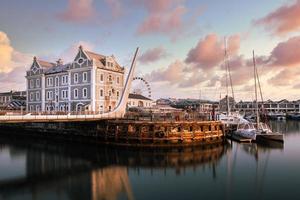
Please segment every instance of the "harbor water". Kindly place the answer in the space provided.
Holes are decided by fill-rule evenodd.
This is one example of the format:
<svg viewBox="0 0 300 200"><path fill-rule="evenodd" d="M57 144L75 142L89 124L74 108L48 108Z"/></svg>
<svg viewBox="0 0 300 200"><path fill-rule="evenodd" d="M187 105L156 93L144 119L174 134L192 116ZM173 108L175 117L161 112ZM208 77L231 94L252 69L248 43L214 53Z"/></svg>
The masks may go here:
<svg viewBox="0 0 300 200"><path fill-rule="evenodd" d="M228 140L221 144L216 144L202 147L160 149L135 149L126 147L98 146L60 141L51 141L39 138L21 138L15 135L7 136L0 136L0 200L13 199L103 199L111 200L116 199L251 199L300 199L300 122L294 121L273 122L270 124L273 130L284 133L285 144L277 143L258 144L254 143L243 144Z"/></svg>

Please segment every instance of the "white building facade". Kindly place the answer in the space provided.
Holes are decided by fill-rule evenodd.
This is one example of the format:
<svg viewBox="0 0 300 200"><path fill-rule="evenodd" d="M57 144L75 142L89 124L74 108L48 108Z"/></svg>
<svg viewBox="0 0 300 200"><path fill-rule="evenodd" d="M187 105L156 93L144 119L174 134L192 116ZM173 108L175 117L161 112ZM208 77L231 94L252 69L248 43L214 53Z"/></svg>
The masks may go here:
<svg viewBox="0 0 300 200"><path fill-rule="evenodd" d="M153 105L153 100L144 96L143 95L130 93L128 98L128 102L127 103L128 107L134 107L147 108L151 108Z"/></svg>
<svg viewBox="0 0 300 200"><path fill-rule="evenodd" d="M73 62L64 65L60 59L56 63L52 63L39 60L35 57L30 68L26 73L27 99L27 111L32 112L43 112L60 111L64 112L81 111L87 111L104 113L113 110L116 106L120 98L124 85L124 67L121 67L116 61L114 56L105 56L92 52L86 51L80 46Z"/></svg>

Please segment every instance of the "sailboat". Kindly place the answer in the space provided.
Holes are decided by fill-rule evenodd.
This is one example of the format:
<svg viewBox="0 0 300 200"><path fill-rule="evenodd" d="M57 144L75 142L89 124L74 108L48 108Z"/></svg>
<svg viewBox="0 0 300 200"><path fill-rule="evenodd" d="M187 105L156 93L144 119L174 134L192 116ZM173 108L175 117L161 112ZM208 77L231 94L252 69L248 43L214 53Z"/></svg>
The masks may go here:
<svg viewBox="0 0 300 200"><path fill-rule="evenodd" d="M282 142L284 141L283 136L283 134L278 133L274 133L266 123L260 122L259 111L258 112L257 89L257 83L258 85L260 90L260 94L263 103L263 101L263 100L261 88L259 78L257 71L254 53L254 50L253 52L253 62L254 70L255 100L255 105L256 123L249 122L247 123L240 123L235 134L242 137L247 138L254 140L261 140L261 139L265 140L269 140ZM262 102L262 107L263 109L263 104Z"/></svg>
<svg viewBox="0 0 300 200"><path fill-rule="evenodd" d="M233 101L234 99L234 94L231 76L229 63L228 60L227 47L226 42L226 38L224 38L224 64L226 68L226 89L227 93L226 98L226 113L220 113L217 118L227 127L233 128L236 129L236 127L239 123L244 122L244 123L249 122L241 116L240 113L236 112L232 112L230 108L229 98L228 93L228 80L230 83L232 95Z"/></svg>

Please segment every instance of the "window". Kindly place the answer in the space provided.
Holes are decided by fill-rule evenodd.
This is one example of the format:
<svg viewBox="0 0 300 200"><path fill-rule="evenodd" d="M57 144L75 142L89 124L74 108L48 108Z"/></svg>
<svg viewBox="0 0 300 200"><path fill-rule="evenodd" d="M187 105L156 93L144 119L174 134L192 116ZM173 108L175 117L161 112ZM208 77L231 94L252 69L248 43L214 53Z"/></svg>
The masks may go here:
<svg viewBox="0 0 300 200"><path fill-rule="evenodd" d="M33 80L30 80L30 88L34 88L34 85Z"/></svg>
<svg viewBox="0 0 300 200"><path fill-rule="evenodd" d="M109 96L111 96L111 91L109 89Z"/></svg>
<svg viewBox="0 0 300 200"><path fill-rule="evenodd" d="M78 83L78 73L75 73L74 76L74 83Z"/></svg>
<svg viewBox="0 0 300 200"><path fill-rule="evenodd" d="M36 105L36 111L39 112L40 110L40 106L38 105Z"/></svg>
<svg viewBox="0 0 300 200"><path fill-rule="evenodd" d="M39 101L40 99L40 92L36 92L36 100Z"/></svg>
<svg viewBox="0 0 300 200"><path fill-rule="evenodd" d="M83 98L87 98L87 88L83 88Z"/></svg>
<svg viewBox="0 0 300 200"><path fill-rule="evenodd" d="M120 80L119 81L119 77L117 77L117 84L119 84Z"/></svg>
<svg viewBox="0 0 300 200"><path fill-rule="evenodd" d="M51 91L47 91L47 100L52 100L53 98L53 92Z"/></svg>
<svg viewBox="0 0 300 200"><path fill-rule="evenodd" d="M34 109L33 105L30 105L29 110L30 111L34 111Z"/></svg>
<svg viewBox="0 0 300 200"><path fill-rule="evenodd" d="M103 81L104 80L103 75L104 74L100 74L100 81Z"/></svg>
<svg viewBox="0 0 300 200"><path fill-rule="evenodd" d="M103 97L103 89L100 89L100 97Z"/></svg>
<svg viewBox="0 0 300 200"><path fill-rule="evenodd" d="M60 105L60 111L65 111L65 105Z"/></svg>
<svg viewBox="0 0 300 200"><path fill-rule="evenodd" d="M62 84L64 85L68 83L68 77L69 76L65 75L63 76L62 77Z"/></svg>
<svg viewBox="0 0 300 200"><path fill-rule="evenodd" d="M62 98L63 99L67 99L68 97L68 90L62 90L62 96L61 94Z"/></svg>
<svg viewBox="0 0 300 200"><path fill-rule="evenodd" d="M78 96L78 89L74 89L74 98L76 98L77 100Z"/></svg>
<svg viewBox="0 0 300 200"><path fill-rule="evenodd" d="M52 78L47 78L47 86L53 86L53 78L51 77Z"/></svg>
<svg viewBox="0 0 300 200"><path fill-rule="evenodd" d="M87 72L83 72L83 82L87 82Z"/></svg>
<svg viewBox="0 0 300 200"><path fill-rule="evenodd" d="M36 86L37 88L40 87L40 79L36 79Z"/></svg>
<svg viewBox="0 0 300 200"><path fill-rule="evenodd" d="M55 80L55 86L59 86L59 77L56 77Z"/></svg>
<svg viewBox="0 0 300 200"><path fill-rule="evenodd" d="M119 97L119 91L116 92L117 97Z"/></svg>
<svg viewBox="0 0 300 200"><path fill-rule="evenodd" d="M34 94L32 93L30 93L30 101L33 101L34 99Z"/></svg>

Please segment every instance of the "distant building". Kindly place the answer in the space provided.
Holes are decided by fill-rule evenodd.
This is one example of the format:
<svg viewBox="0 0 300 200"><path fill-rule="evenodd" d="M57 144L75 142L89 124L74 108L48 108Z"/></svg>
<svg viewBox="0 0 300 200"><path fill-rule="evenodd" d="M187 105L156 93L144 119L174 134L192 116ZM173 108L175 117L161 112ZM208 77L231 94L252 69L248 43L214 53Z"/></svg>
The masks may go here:
<svg viewBox="0 0 300 200"><path fill-rule="evenodd" d="M61 59L54 63L43 61L34 58L33 62L30 68L26 73L27 87L27 110L32 112L47 111L86 111L107 112L113 110L116 106L121 96L124 85L124 67L121 67L117 62L114 56L106 56L85 50L80 46L73 62L64 65Z"/></svg>
<svg viewBox="0 0 300 200"><path fill-rule="evenodd" d="M139 94L136 94L130 93L128 99L128 104L127 102L128 107L136 107L147 108L151 108L153 103L153 100L149 98Z"/></svg>
<svg viewBox="0 0 300 200"><path fill-rule="evenodd" d="M224 97L224 98L220 100L219 105L219 110L222 112L226 112L227 110L227 96ZM235 105L236 103L234 99L233 98L233 97L228 96L228 100L229 108L231 111L235 110Z"/></svg>
<svg viewBox="0 0 300 200"><path fill-rule="evenodd" d="M0 110L18 110L25 109L26 107L26 91L9 91L11 92L6 92L0 93Z"/></svg>
<svg viewBox="0 0 300 200"><path fill-rule="evenodd" d="M280 113L299 112L300 112L300 100L294 101L289 101L285 99L282 100L278 101L276 101L268 100L263 103L262 102L258 102L258 107L261 108L263 107L267 112ZM241 101L236 104L237 111L238 110L244 112L251 112L255 111L256 107L255 102L249 101Z"/></svg>

